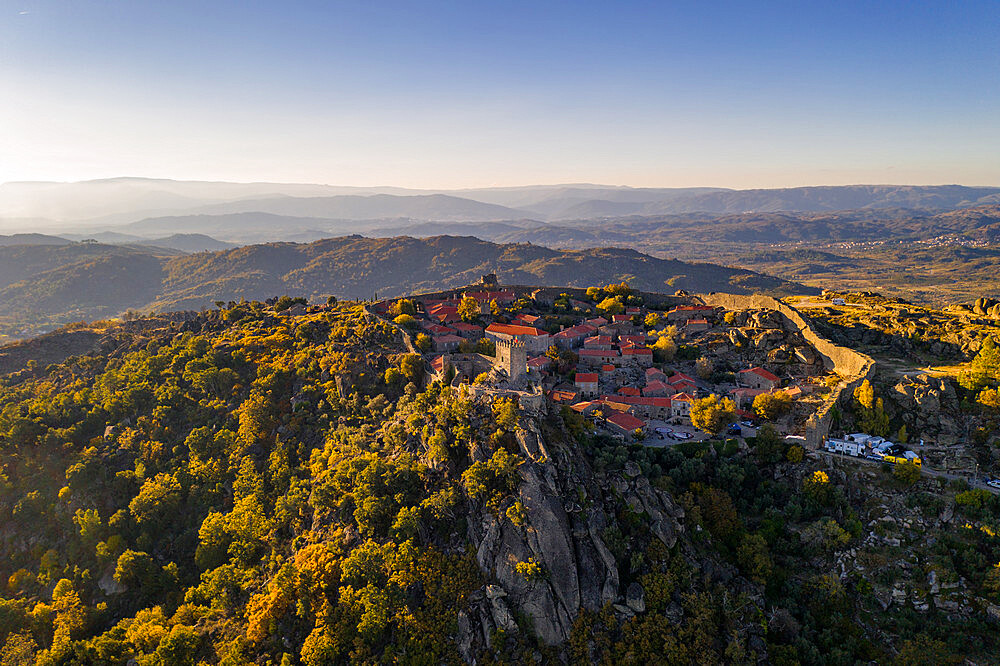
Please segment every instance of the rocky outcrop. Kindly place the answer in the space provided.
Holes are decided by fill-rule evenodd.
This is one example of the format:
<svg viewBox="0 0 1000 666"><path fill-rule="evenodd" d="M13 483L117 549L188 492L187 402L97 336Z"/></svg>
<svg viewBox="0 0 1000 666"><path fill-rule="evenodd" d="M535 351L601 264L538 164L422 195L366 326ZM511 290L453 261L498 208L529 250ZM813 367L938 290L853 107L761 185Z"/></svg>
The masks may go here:
<svg viewBox="0 0 1000 666"><path fill-rule="evenodd" d="M601 536L612 524L617 502L623 502L635 512L647 515L652 536L672 548L682 531L683 510L675 504L671 496L653 487L645 476L625 473L599 479L572 443L546 441L535 417L522 416L517 437L526 461L520 468L521 484L515 498L523 504L527 520L518 527L501 511L498 516L483 506L469 523L469 536L475 547L478 564L490 583L484 599L473 605L467 626L471 628L516 630L510 619L520 614L529 620L533 632L547 645L557 645L568 639L573 623L583 609L595 612L608 603L623 606L631 614L645 611L644 593L636 583L622 588L618 563ZM527 577L517 569L517 564L530 562L540 566L540 575ZM488 643L487 633L479 637Z"/></svg>
<svg viewBox="0 0 1000 666"><path fill-rule="evenodd" d="M961 425L956 417L960 413L959 402L955 389L950 380L920 374L911 376L904 376L894 385L889 393L890 405L906 425L908 431L912 434L944 446L955 444L961 435Z"/></svg>

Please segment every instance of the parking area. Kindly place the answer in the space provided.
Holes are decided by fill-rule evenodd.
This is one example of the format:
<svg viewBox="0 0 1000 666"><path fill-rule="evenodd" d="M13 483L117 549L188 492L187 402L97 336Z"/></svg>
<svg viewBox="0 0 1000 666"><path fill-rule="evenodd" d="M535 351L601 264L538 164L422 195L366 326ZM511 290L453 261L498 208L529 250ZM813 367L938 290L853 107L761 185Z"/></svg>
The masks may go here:
<svg viewBox="0 0 1000 666"><path fill-rule="evenodd" d="M690 425L676 425L663 421L654 419L649 421L647 435L644 444L655 447L666 447L674 445L682 441L700 441L711 439L710 435ZM728 432L723 434L722 438L737 436L748 438L757 437L757 427L738 424L740 433Z"/></svg>
<svg viewBox="0 0 1000 666"><path fill-rule="evenodd" d="M649 421L647 435L645 443L650 446L670 446L682 441L699 441L708 439L709 435L690 425L673 425L663 421L654 419Z"/></svg>

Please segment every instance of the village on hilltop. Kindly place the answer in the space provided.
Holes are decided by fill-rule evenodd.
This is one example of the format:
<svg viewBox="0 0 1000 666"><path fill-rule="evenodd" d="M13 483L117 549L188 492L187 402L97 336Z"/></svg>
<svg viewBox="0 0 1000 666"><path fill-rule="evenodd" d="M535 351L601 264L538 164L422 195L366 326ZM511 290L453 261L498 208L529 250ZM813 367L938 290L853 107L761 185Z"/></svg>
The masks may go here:
<svg viewBox="0 0 1000 666"><path fill-rule="evenodd" d="M641 294L622 284L584 290L499 286L491 274L478 286L375 303L372 310L407 331L414 349L425 356L434 378L451 385L463 384L544 395L551 404L570 409L614 437L653 444L705 439L723 434L753 436L761 420L774 421L784 433L795 434L839 378L827 372L812 348L794 333L786 331L766 312L737 313L702 303L682 292L672 296ZM692 410L708 402L716 414L693 418Z"/></svg>

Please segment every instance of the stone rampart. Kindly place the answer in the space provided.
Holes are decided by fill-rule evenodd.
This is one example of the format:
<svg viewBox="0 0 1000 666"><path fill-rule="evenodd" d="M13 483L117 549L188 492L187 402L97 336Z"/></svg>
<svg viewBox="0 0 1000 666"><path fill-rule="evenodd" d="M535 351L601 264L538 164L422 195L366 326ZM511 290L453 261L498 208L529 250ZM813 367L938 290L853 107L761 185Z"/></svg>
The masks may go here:
<svg viewBox="0 0 1000 666"><path fill-rule="evenodd" d="M833 414L833 407L839 403L846 404L857 387L865 380L873 377L876 363L871 357L849 348L837 345L819 335L808 323L798 310L772 297L760 294L744 295L714 293L693 297L706 305L732 310L743 310L764 309L775 311L782 315L787 326L799 332L819 354L827 370L835 372L843 378L831 397L809 420L804 434L810 447L818 448L829 433Z"/></svg>

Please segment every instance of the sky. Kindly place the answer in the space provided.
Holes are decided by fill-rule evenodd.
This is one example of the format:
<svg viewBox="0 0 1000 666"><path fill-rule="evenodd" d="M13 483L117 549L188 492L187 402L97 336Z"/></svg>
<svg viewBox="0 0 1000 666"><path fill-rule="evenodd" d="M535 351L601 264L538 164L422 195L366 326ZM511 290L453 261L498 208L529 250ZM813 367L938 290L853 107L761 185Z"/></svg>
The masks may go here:
<svg viewBox="0 0 1000 666"><path fill-rule="evenodd" d="M740 188L866 183L1000 185L1000 1L804 2L520 2L304 1L0 0L0 182L23 180L72 181L121 176L449 188L585 182L656 187L722 186Z"/></svg>

